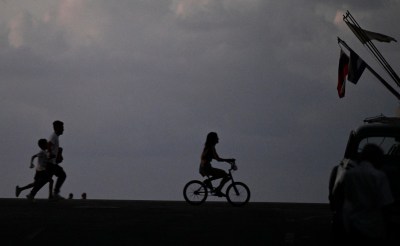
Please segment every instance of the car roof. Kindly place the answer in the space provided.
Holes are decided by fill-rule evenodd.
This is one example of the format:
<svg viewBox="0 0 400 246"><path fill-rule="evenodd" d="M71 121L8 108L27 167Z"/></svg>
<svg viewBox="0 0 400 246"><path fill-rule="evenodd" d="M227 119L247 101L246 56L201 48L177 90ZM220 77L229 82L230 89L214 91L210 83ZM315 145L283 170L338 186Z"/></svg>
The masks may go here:
<svg viewBox="0 0 400 246"><path fill-rule="evenodd" d="M396 137L400 137L400 118L398 117L387 117L383 115L382 115L374 117L366 118L364 121L365 124L361 126L355 131L355 135L359 138L378 136Z"/></svg>
<svg viewBox="0 0 400 246"><path fill-rule="evenodd" d="M377 136L387 136L400 137L400 125L375 123L371 124L364 125L359 127L355 132L358 137Z"/></svg>

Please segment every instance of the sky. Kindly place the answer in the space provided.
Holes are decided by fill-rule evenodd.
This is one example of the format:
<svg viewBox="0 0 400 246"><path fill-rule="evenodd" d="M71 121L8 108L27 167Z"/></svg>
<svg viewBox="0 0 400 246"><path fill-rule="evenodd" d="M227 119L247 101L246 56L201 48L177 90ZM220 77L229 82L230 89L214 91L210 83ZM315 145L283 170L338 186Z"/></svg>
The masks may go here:
<svg viewBox="0 0 400 246"><path fill-rule="evenodd" d="M336 89L340 48L336 37L342 38L370 65L398 90L368 51L349 30L341 18L348 9L363 28L388 35L400 40L399 17L400 0L367 1L267 0L117 0L0 0L0 161L1 165L0 198L15 198L15 186L33 182L34 170L28 168L31 156L39 151L37 139L51 137L53 120L63 120L66 132L60 137L60 144L64 149L63 167L68 177L60 192L65 196L72 192L77 198L83 192L94 199L161 200L183 200L182 188L191 179L203 179L198 172L200 157L207 133L213 131L218 133L221 142L215 147L222 158L237 158L238 171L234 173L235 179L249 185L253 202L289 202L326 203L330 170L342 160L349 132L362 124L364 118L379 115L395 116L399 102L369 71L365 71L357 85L347 84L346 97L339 99ZM400 72L400 43L374 43L396 71ZM227 170L229 164L213 162L213 166ZM47 186L38 193L39 198L47 197Z"/></svg>

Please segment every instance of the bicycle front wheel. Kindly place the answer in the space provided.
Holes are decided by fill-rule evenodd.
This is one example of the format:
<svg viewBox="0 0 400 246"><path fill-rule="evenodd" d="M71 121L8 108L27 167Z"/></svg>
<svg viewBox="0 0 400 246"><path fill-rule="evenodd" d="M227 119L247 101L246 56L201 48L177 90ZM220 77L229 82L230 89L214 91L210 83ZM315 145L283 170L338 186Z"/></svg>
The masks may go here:
<svg viewBox="0 0 400 246"><path fill-rule="evenodd" d="M250 190L247 185L241 182L234 182L227 187L226 194L227 199L229 203L235 206L242 206L246 204L250 199Z"/></svg>
<svg viewBox="0 0 400 246"><path fill-rule="evenodd" d="M206 198L207 200L208 193L207 189L204 183L200 181L196 180L192 180L186 184L183 190L184 199L190 204L193 205L199 205L205 202Z"/></svg>

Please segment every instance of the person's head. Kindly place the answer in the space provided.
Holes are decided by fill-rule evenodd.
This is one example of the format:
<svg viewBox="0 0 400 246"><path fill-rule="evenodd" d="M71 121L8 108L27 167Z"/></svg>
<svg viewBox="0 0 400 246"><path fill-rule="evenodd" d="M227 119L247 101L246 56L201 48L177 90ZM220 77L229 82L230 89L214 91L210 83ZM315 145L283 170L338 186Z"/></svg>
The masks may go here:
<svg viewBox="0 0 400 246"><path fill-rule="evenodd" d="M61 121L57 120L53 122L53 128L56 134L58 135L62 135L64 131L64 123Z"/></svg>
<svg viewBox="0 0 400 246"><path fill-rule="evenodd" d="M205 144L205 146L209 147L210 146L215 146L219 141L219 140L218 136L216 132L211 132L209 133L208 133Z"/></svg>
<svg viewBox="0 0 400 246"><path fill-rule="evenodd" d="M363 149L361 153L361 159L364 160L371 162L375 167L379 168L381 165L384 154L383 150L377 145L375 144L366 144Z"/></svg>
<svg viewBox="0 0 400 246"><path fill-rule="evenodd" d="M38 141L38 145L42 150L46 150L48 146L48 143L46 139L39 139Z"/></svg>

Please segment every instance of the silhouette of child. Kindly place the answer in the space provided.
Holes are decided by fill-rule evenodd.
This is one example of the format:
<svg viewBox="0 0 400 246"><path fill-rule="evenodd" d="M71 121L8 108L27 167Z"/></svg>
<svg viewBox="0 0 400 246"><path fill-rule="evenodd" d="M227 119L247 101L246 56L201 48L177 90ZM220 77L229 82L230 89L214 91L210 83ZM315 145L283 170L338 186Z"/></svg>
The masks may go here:
<svg viewBox="0 0 400 246"><path fill-rule="evenodd" d="M52 193L53 183L51 171L47 170L48 160L49 160L47 151L46 151L48 147L48 143L46 139L40 139L38 142L39 148L40 146L41 151L31 157L30 168L34 168L35 166L33 162L35 158L39 158L38 159L36 167L36 172L34 178L34 182L22 187L16 186L16 197L19 197L20 193L24 190L31 188L33 188L31 192L27 197L29 199L33 199L37 192L49 181L49 198L52 198Z"/></svg>
<svg viewBox="0 0 400 246"><path fill-rule="evenodd" d="M228 174L224 170L212 167L211 162L214 159L220 162L227 162L233 165L235 161L233 158L229 159L225 159L220 157L216 151L215 147L219 140L217 133L211 131L207 136L203 151L201 157L200 170L199 168L200 173L203 177L206 176L212 176L203 182L210 188L212 187L211 181L218 179L222 179L218 187L214 191L216 195L221 196L226 196L221 191L224 185L229 179Z"/></svg>

